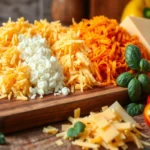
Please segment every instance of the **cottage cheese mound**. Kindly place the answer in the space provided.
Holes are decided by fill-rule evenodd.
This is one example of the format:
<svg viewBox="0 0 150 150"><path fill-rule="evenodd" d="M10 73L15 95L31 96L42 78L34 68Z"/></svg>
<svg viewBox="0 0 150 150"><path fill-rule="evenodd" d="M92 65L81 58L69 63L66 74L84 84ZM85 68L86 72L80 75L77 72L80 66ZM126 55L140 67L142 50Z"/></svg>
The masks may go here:
<svg viewBox="0 0 150 150"><path fill-rule="evenodd" d="M31 73L30 82L31 82L33 86L31 87L30 88L30 93L31 93L30 97L31 99L35 99L35 98L38 93L42 99L43 95L51 93L54 93L54 95L58 95L62 94L64 95L68 95L70 91L68 88L63 86L64 84L64 77L61 66L60 65L56 57L52 56L51 53L50 49L48 47L46 39L41 37L40 35L32 37L33 38L27 38L23 35L19 35L18 38L19 40L18 49L21 53L20 58L24 61L23 64L23 65L28 66L31 68Z"/></svg>

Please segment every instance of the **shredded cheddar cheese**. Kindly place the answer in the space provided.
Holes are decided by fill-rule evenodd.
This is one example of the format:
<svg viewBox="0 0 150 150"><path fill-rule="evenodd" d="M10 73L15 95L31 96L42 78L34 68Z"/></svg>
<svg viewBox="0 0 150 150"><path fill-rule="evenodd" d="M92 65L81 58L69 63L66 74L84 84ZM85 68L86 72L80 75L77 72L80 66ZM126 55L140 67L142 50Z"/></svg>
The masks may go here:
<svg viewBox="0 0 150 150"><path fill-rule="evenodd" d="M66 87L63 88L61 94L67 95L69 91L73 92L77 90L83 91L86 89L91 89L97 86L104 86L112 84L116 85L115 79L118 75L124 71L128 70L124 57L125 47L127 44L132 43L139 46L142 52L143 57L147 59L146 49L139 41L137 37L130 36L124 29L120 27L116 21L107 18L103 16L95 17L90 20L84 20L77 24L74 21L72 27L63 27L59 21L51 22L50 24L47 20L33 21L35 22L32 24L20 17L15 23L10 19L0 27L0 85L1 83L0 92L0 98L6 98L11 99L14 97L19 100L26 100L30 97L31 93L31 88L33 84L30 80L31 74L31 70L30 66L22 66L23 60L22 60L20 51L18 49L19 39L19 35L23 35L27 38L31 38L35 36L39 35L46 40L48 49L51 49L52 53L52 56L56 56L63 71L64 77L64 83ZM42 96L46 93L41 90L42 91L37 92ZM55 95L61 95L58 91ZM33 93L33 98L37 97Z"/></svg>
<svg viewBox="0 0 150 150"><path fill-rule="evenodd" d="M74 92L75 90L79 90L83 91L85 89L93 88L94 86L99 85L100 85L100 82L97 82L93 75L94 73L93 65L89 58L87 56L90 50L85 44L83 40L79 40L79 38L78 33L77 33L71 29L68 29L68 31L59 35L59 40L54 43L51 48L54 53L58 59L63 69L64 74L66 78L65 82L67 86L71 88L71 91Z"/></svg>
<svg viewBox="0 0 150 150"><path fill-rule="evenodd" d="M37 21L36 20L34 24L30 24L27 20L26 22L23 17L14 22L10 20L12 19L9 19L7 23L3 23L3 25L0 29L0 83L1 84L0 89L0 97L1 99L6 98L11 99L14 97L18 100L28 100L28 98L31 94L30 90L33 85L31 81L30 82L31 74L31 70L30 66L26 65L22 65L23 61L21 57L21 53L18 48L19 42L19 35L23 35L27 37L33 37L37 35L40 35L47 40L48 46L48 48L54 43L58 40L59 34L66 31L66 28L61 26L60 22L55 22L49 23L45 20ZM67 95L68 91L66 94L66 88L65 90L64 87L62 92L66 95Z"/></svg>
<svg viewBox="0 0 150 150"><path fill-rule="evenodd" d="M137 128L139 128L140 127L136 121L128 115L118 102L113 103L109 108L108 106L104 107L103 108L100 112L91 112L89 116L81 117L76 117L76 113L78 109L74 112L74 118L70 116L68 120L72 123L69 125L70 124L64 125L62 125L62 133L59 133L55 136L60 137L64 138L62 139L67 139L71 140L73 145L75 145L79 146L84 149L88 150L92 149L93 150L97 150L101 147L103 147L109 150L119 150L120 148L124 150L128 149L128 147L127 143L130 142L134 142L137 146L138 149L143 149L145 145L146 146L150 146L150 143L146 142L141 139L142 137L146 138L150 138L148 136L140 132ZM76 122L78 122L78 121L82 122L86 127L85 128L83 132L82 132L75 138L68 137L68 133L69 129L73 127ZM125 116L128 116L125 121L124 118Z"/></svg>

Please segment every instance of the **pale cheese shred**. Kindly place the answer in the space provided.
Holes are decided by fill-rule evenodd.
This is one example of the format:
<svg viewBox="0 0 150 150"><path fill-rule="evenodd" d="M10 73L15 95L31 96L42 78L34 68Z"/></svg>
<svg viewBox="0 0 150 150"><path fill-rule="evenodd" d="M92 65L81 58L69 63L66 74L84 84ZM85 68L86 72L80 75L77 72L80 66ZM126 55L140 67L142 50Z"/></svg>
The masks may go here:
<svg viewBox="0 0 150 150"><path fill-rule="evenodd" d="M58 133L57 137L62 137L63 139L67 139L71 140L73 145L75 145L79 146L83 149L90 150L97 150L101 147L104 147L105 149L112 150L118 150L120 149L127 150L128 148L127 142L134 142L137 146L138 149L143 149L145 145L149 147L150 143L141 140L142 136L144 138L149 138L149 137L142 133L137 129L137 125L138 123L130 117L128 115L118 102L115 102L114 104L109 107L108 106L104 107L103 107L102 111L94 113L94 112L90 113L90 115L85 117L76 117L76 115L78 108L74 113L74 118L70 116L68 120L71 122L70 127L68 126L70 125L62 125L63 132L62 133ZM78 122L78 121L82 122L86 126L83 132L82 132L75 138L73 138L67 137L67 133L69 129L73 127L76 122ZM126 120L124 120L124 116L128 116ZM114 106L116 106L116 110L115 108Z"/></svg>
<svg viewBox="0 0 150 150"><path fill-rule="evenodd" d="M77 33L71 29L68 29L67 32L65 32L59 35L59 39L53 44L51 48L54 53L62 66L64 74L66 78L65 82L68 87L70 87L72 92L76 91L74 90L79 90L84 91L82 90L92 88L95 86L100 84L101 83L97 82L93 75L94 73L93 69L93 65L89 58L88 59L87 55L90 51L83 40L79 40L79 38L78 33Z"/></svg>
<svg viewBox="0 0 150 150"><path fill-rule="evenodd" d="M44 37L48 44L48 48L52 48L52 56L54 53L57 57L63 69L63 72L65 76L65 86L70 87L71 91L73 92L78 89L82 91L85 89L93 88L96 85L100 85L100 83L96 81L93 75L94 73L93 65L87 56L87 54L90 51L85 44L84 41L79 39L79 33L77 33L71 29L68 28L61 25L59 21L49 23L48 21L44 20L36 21L32 24L24 20L24 18L20 18L15 22L11 21L11 18L7 23L3 23L3 26L0 27L0 85L1 83L0 92L0 98L6 98L11 99L15 97L22 100L27 100L30 94L30 87L32 87L32 83L30 81L30 68L27 66L22 66L23 61L20 57L20 52L17 47L19 42L18 35L22 34L29 38L37 35L41 35L43 39ZM61 92L67 95L65 89Z"/></svg>

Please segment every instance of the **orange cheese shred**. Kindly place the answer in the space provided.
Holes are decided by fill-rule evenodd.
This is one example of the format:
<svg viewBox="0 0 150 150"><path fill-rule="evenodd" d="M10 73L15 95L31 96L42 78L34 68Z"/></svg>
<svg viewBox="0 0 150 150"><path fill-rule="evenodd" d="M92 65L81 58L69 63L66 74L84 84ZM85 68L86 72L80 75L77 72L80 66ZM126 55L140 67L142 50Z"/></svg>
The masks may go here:
<svg viewBox="0 0 150 150"><path fill-rule="evenodd" d="M125 58L125 49L128 44L134 44L138 46L141 50L141 52L144 58L147 58L148 54L146 48L140 43L138 38L135 36L131 36L126 30L119 26L119 25L116 20L112 19L108 19L107 17L101 16L97 16L89 20L84 19L79 23L78 24L73 21L72 29L80 33L79 35L80 39L84 40L86 45L88 46L91 51L88 54L88 58L94 63L95 69L95 73L93 74L97 81L100 81L102 84L99 86L114 84L112 85L116 85L115 81L118 75L121 73L129 70L128 66L126 65Z"/></svg>

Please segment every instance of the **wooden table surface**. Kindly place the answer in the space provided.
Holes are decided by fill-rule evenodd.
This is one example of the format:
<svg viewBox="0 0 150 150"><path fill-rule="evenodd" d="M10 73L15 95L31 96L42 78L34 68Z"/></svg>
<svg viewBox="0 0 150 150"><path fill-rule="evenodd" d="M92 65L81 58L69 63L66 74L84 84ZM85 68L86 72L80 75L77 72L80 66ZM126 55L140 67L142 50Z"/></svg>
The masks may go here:
<svg viewBox="0 0 150 150"><path fill-rule="evenodd" d="M79 147L71 145L72 144L68 141L64 141L64 144L60 146L56 146L55 141L59 139L54 135L48 135L43 133L42 130L44 126L43 126L41 127L40 127L24 131L11 134L12 135L7 135L6 138L7 144L5 145L0 145L0 150L82 150ZM134 117L136 121L140 123L140 124L143 128L142 132L150 136L150 129L146 124L144 121L143 116L144 115L140 115L135 117ZM137 147L133 144L129 144L129 150L137 150ZM50 125L60 128L62 123L61 121L60 123ZM143 150L150 150L150 147L147 147ZM149 142L150 142L150 138L146 140ZM100 150L105 150L101 148ZM13 126L12 127L13 129Z"/></svg>

